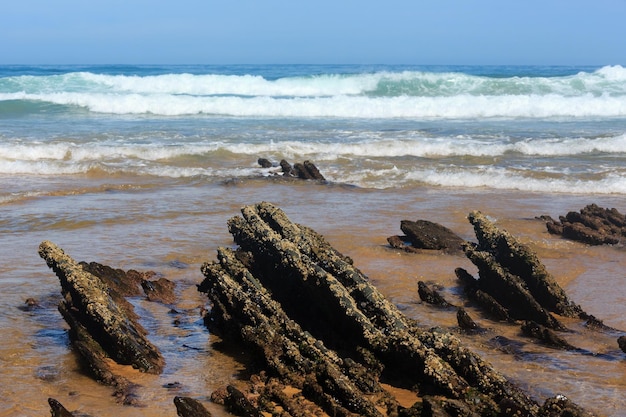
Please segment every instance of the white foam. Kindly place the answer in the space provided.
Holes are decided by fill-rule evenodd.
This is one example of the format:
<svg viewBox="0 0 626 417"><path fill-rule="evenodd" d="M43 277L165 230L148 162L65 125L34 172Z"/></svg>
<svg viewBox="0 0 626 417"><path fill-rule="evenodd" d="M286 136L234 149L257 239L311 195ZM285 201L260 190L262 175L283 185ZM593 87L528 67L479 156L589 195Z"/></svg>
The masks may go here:
<svg viewBox="0 0 626 417"><path fill-rule="evenodd" d="M257 75L223 75L211 74L203 75L181 74L171 74L141 77L137 76L106 75L83 73L84 79L97 85L105 86L111 90L117 92L145 94L183 94L199 96L208 95L272 96L327 96L349 94L359 94L374 88L380 77L376 75L346 76L338 75L324 75L305 77L282 78L275 80L269 80Z"/></svg>
<svg viewBox="0 0 626 417"><path fill-rule="evenodd" d="M155 94L151 95L131 94L95 94L73 93L37 94L14 93L0 95L0 100L32 100L64 105L80 106L99 113L124 114L151 114L169 116L191 115L198 114L246 117L313 117L389 119L397 118L416 119L526 118L583 117L626 117L626 96L621 97L603 96L565 97L553 95L543 96L475 96L463 95L451 97L412 97L406 96L382 98L343 96L312 98L238 97L207 97Z"/></svg>

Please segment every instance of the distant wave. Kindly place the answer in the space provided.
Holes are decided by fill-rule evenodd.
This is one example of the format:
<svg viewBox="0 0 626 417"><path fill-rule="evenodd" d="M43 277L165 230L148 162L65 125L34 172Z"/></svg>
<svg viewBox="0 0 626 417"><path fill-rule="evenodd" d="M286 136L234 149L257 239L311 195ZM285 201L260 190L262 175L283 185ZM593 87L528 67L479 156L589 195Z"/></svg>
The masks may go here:
<svg viewBox="0 0 626 417"><path fill-rule="evenodd" d="M439 118L462 119L483 117L488 118L609 117L626 117L626 96L619 97L586 95L574 97L566 97L555 95L480 96L462 95L450 97L413 97L409 96L389 97L340 96L311 98L243 97L191 96L155 94L149 95L133 94L107 94L63 93L41 94L11 93L0 95L0 100L21 100L46 102L52 104L83 107L93 112L116 114L149 114L169 116L195 115L199 114L223 116L254 117L327 117L350 118Z"/></svg>
<svg viewBox="0 0 626 417"><path fill-rule="evenodd" d="M452 157L496 157L511 153L529 156L542 156L546 157L583 155L595 153L623 155L626 151L626 134L605 137L577 138L549 138L514 140L508 138L444 137L420 136L413 132L409 134L400 134L388 139L382 138L363 139L347 143L326 141L320 142L287 140L258 143L250 142L231 143L218 141L211 142L203 141L196 143L187 141L179 142L171 138L164 142L145 144L118 143L98 140L94 142L76 143L69 141L46 143L39 142L17 143L0 143L0 161L33 162L44 164L49 161L71 164L93 161L116 163L127 161L158 161L190 156L207 157L211 155L225 152L235 155L274 155L278 157L307 158L318 160L334 160L342 158L384 158L409 156L429 158ZM12 173L5 170L6 166L0 165L0 173Z"/></svg>
<svg viewBox="0 0 626 417"><path fill-rule="evenodd" d="M593 72L580 72L573 75L549 77L529 76L489 77L456 72L384 71L371 73L310 75L267 79L259 75L184 74L139 75L111 75L82 72L40 76L28 75L0 78L0 101L27 101L85 108L92 112L116 114L148 114L174 116L203 114L208 115L246 117L328 117L351 118L478 118L626 117L626 69L620 66L607 66Z"/></svg>

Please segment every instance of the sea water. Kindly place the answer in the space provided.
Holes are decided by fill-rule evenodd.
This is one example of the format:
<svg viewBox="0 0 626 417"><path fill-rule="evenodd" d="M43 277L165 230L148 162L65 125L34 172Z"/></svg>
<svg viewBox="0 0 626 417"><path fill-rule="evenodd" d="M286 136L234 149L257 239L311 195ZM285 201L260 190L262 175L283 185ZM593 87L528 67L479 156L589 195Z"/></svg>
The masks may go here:
<svg viewBox="0 0 626 417"><path fill-rule="evenodd" d="M307 65L239 66L1 66L0 73L0 282L2 317L0 416L47 415L47 397L54 397L70 408L101 416L174 415L173 395L190 395L207 403L211 391L240 377L246 362L237 355L222 353L199 316L208 301L194 289L201 280L200 264L215 259L216 247L233 245L225 224L244 205L266 200L277 204L295 221L313 227L344 253L405 313L427 325L455 326L455 317L431 310L418 301L417 279L440 284L451 298L461 303L453 268L472 266L466 258L439 254L403 255L386 247L386 237L399 233L401 219L425 219L445 224L467 239L475 239L466 217L470 210L479 209L534 248L573 300L615 328L626 329L623 246L591 248L549 235L536 215L559 216L592 203L626 212L626 69L620 66L590 67L337 66ZM140 410L116 404L109 389L89 380L80 370L56 306L61 295L58 280L37 255L37 245L47 238L78 260L95 261L126 269L153 270L177 283L180 299L175 306L163 306L138 298L133 301L168 363L162 376L130 375L143 387L140 393L147 406ZM603 415L619 416L623 410L626 368L613 336L587 336L583 330L570 337L594 352L605 353L613 360L550 350L529 342L522 357L499 352L478 340L466 341L541 403L549 395L563 394ZM328 183L283 183L270 180L280 168L261 168L258 159L315 162ZM29 312L21 308L28 297L38 299L40 307ZM497 332L517 336L518 327L504 327ZM172 318L171 307L182 313Z"/></svg>

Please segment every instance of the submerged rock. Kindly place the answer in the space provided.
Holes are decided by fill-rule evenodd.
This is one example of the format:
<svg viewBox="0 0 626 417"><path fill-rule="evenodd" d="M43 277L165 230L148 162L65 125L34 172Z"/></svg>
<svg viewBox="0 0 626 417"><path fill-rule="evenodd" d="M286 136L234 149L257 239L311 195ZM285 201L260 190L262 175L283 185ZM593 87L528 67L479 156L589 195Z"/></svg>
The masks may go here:
<svg viewBox="0 0 626 417"><path fill-rule="evenodd" d="M606 209L593 204L589 204L578 212L570 212L565 216L559 216L559 222L552 219L548 216L543 216L542 219L546 220L546 226L549 233L563 236L565 238L582 242L591 245L616 244L622 244L626 239L626 216L614 208Z"/></svg>
<svg viewBox="0 0 626 417"><path fill-rule="evenodd" d="M296 390L308 401L330 415L427 415L427 407L461 415L516 415L539 416L539 405L469 349L455 335L436 329L424 329L416 322L406 317L375 288L363 273L312 229L291 222L281 210L266 202L242 208L242 215L230 219L227 224L239 248L219 248L217 260L205 263L202 268L205 278L198 288L207 294L213 305L206 325L246 344L267 371L266 386L275 378ZM404 409L380 382L381 378L438 398ZM254 405L260 409L265 402L278 401L287 405L288 399L277 399L266 387Z"/></svg>
<svg viewBox="0 0 626 417"><path fill-rule="evenodd" d="M448 307L452 305L444 299L445 298L438 292L434 289L429 287L427 284L422 281L418 281L418 293L421 300L427 303L444 307Z"/></svg>
<svg viewBox="0 0 626 417"><path fill-rule="evenodd" d="M174 303L176 299L175 291L175 283L162 277L157 280L144 280L140 283L145 293L148 300L158 302L165 304L170 304Z"/></svg>
<svg viewBox="0 0 626 417"><path fill-rule="evenodd" d="M325 177L320 172L315 164L308 160L301 163L296 163L292 166L289 162L284 159L278 164L282 170L274 174L279 174L286 178L297 178L307 180L312 180L325 181ZM259 158L258 161L259 165L264 168L270 168L277 165L265 158Z"/></svg>

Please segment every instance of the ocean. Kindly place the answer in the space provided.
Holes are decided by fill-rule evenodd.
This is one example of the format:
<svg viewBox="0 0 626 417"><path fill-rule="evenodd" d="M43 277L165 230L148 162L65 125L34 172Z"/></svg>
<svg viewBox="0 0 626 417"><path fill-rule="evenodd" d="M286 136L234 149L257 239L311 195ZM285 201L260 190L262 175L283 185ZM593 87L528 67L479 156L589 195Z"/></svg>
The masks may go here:
<svg viewBox="0 0 626 417"><path fill-rule="evenodd" d="M0 65L0 281L3 338L0 353L2 382L0 416L47 415L47 397L54 397L69 408L100 416L161 415L165 407L175 416L172 397L181 393L205 400L215 387L237 378L244 366L238 359L214 349L215 336L208 333L195 311L208 301L194 289L201 279L200 264L215 259L215 248L233 244L225 224L243 205L271 200L295 221L315 228L366 273L379 288L405 312L428 325L454 325L455 317L442 317L419 302L417 279L440 283L450 297L459 297L454 267L473 268L466 258L436 254L403 255L386 247L386 237L398 234L401 219L423 219L440 222L470 240L474 238L466 214L480 209L534 248L573 300L614 328L626 329L625 255L622 245L591 248L550 235L535 217L546 214L556 218L592 203L626 212L626 68L619 66L575 67L549 66L264 65L36 66ZM145 315L146 325L166 356L167 368L162 376L137 375L147 407L140 410L116 404L109 391L82 374L68 344L66 327L55 306L61 294L58 280L36 253L41 240L52 240L77 260L94 261L125 269L153 270L178 283L185 325L172 328L169 308L139 299L133 301ZM626 360L610 362L569 352L555 352L530 342L522 359L490 348L474 339L475 349L539 400L560 393L606 416L623 416ZM311 160L325 177L326 183L273 181L281 159L293 163ZM611 341L599 337L589 349L602 352L616 350ZM26 312L19 308L29 296L40 300L40 309ZM276 166L262 169L257 159L268 158ZM574 340L583 344L590 342L578 333ZM513 336L519 328L498 329Z"/></svg>

